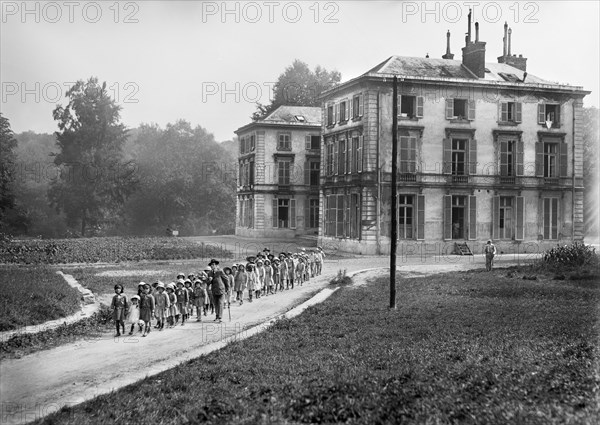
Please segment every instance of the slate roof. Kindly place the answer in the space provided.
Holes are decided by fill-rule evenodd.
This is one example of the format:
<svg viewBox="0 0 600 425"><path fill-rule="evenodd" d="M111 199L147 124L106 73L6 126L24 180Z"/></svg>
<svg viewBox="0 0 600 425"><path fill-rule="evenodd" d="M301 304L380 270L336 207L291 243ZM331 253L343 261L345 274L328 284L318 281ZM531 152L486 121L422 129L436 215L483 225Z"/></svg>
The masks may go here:
<svg viewBox="0 0 600 425"><path fill-rule="evenodd" d="M258 122L298 124L315 125L321 125L322 116L320 107L292 106L286 105L282 105L272 112L266 117ZM304 121L298 119L297 117L304 117Z"/></svg>
<svg viewBox="0 0 600 425"><path fill-rule="evenodd" d="M392 56L383 62L366 72L364 76L395 74L400 76L417 77L427 79L447 78L473 80L508 81L498 73L512 74L517 76L520 81L522 81L523 75L523 71L509 65L492 62L486 62L485 67L491 72L486 72L485 78L480 79L462 65L462 60L398 56ZM565 85L545 80L528 72L526 79L526 83L556 85Z"/></svg>

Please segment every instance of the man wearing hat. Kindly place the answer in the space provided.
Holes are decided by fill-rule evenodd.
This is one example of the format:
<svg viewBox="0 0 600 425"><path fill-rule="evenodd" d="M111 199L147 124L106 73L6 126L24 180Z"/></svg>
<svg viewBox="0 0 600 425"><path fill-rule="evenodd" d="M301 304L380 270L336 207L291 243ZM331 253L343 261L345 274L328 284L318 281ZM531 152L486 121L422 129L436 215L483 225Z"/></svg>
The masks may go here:
<svg viewBox="0 0 600 425"><path fill-rule="evenodd" d="M211 272L208 274L210 282L216 316L215 321L221 322L222 318L223 303L225 296L229 291L229 280L219 266L219 261L213 258L208 264L211 268Z"/></svg>

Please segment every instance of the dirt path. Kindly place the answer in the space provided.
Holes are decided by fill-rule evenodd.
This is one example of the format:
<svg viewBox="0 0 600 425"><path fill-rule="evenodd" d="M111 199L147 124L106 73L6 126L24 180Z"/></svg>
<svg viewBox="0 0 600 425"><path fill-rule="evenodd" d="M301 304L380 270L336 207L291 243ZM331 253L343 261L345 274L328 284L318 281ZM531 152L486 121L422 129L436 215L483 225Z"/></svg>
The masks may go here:
<svg viewBox="0 0 600 425"><path fill-rule="evenodd" d="M185 360L199 356L213 343L241 332L249 327L279 316L326 286L338 270L345 269L349 272L374 268L382 270L390 264L386 257L366 257L361 258L326 261L322 276L312 279L310 283L295 289L264 297L251 303L245 301L243 306L231 305L231 321L227 320L227 310L224 315L226 321L221 324L212 323L212 316L203 316L203 322L190 322L185 325L159 332L154 329L148 337L137 336L116 338L106 336L86 341L79 341L52 349L38 352L19 359L4 360L0 364L0 399L3 407L2 416L3 423L23 423L45 416L65 405L73 405L173 367ZM484 260L470 257L457 260L451 263L425 264L419 260L398 263L399 270L410 275L416 273L427 274L482 267ZM374 272L358 275L357 281L363 280Z"/></svg>

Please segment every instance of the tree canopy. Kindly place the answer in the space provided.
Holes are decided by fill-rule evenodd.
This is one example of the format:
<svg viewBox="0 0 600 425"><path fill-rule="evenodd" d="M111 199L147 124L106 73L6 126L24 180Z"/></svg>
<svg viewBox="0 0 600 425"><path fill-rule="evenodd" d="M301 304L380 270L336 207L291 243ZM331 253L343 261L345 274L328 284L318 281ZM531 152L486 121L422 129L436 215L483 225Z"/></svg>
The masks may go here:
<svg viewBox="0 0 600 425"><path fill-rule="evenodd" d="M268 114L282 105L311 106L320 106L321 103L318 97L324 91L340 83L341 79L341 73L335 70L329 71L320 66L316 66L312 72L308 65L300 60L296 59L278 78L273 90L273 98L270 104L264 105L257 102L257 109L253 114L251 118L257 120L266 117Z"/></svg>

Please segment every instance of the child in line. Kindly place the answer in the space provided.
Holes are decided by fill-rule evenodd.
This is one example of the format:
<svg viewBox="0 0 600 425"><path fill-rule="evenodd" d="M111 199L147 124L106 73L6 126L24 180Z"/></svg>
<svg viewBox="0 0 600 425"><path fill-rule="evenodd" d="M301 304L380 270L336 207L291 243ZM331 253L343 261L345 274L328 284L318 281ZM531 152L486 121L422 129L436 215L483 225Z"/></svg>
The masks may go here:
<svg viewBox="0 0 600 425"><path fill-rule="evenodd" d="M135 326L138 324L139 332L142 332L143 328L143 322L140 321L140 313L139 302L140 298L137 294L131 297L131 302L128 310L127 319L127 324L131 324L129 335L133 334Z"/></svg>
<svg viewBox="0 0 600 425"><path fill-rule="evenodd" d="M151 321L154 314L155 306L155 301L154 296L150 294L151 286L147 282L144 286L144 292L140 298L140 320L144 321L145 327L143 337L150 333L151 329Z"/></svg>
<svg viewBox="0 0 600 425"><path fill-rule="evenodd" d="M184 281L185 290L187 291L187 302L186 309L187 311L186 316L186 320L189 320L190 318L193 314L193 298L194 292L192 286L192 282L189 278ZM193 274L189 275L193 277Z"/></svg>
<svg viewBox="0 0 600 425"><path fill-rule="evenodd" d="M179 320L180 315L182 320L181 325L182 327L185 323L185 321L187 314L188 293L184 286L184 281L180 279L177 282L177 287L175 291L175 294L177 298L177 307L180 313L175 316L175 324L177 324Z"/></svg>
<svg viewBox="0 0 600 425"><path fill-rule="evenodd" d="M114 287L115 295L114 295L111 303L111 307L113 311L112 315L116 325L116 337L121 336L121 327L124 335L125 332L125 326L124 321L126 317L127 300L123 293L124 287L120 284L116 284Z"/></svg>
<svg viewBox="0 0 600 425"><path fill-rule="evenodd" d="M228 287L230 288L229 293L225 294L223 304L228 303L229 306L230 304L230 294L232 291L233 286L232 285L233 281L232 268L227 266L223 268L223 272L224 272L228 281Z"/></svg>
<svg viewBox="0 0 600 425"><path fill-rule="evenodd" d="M201 317L202 311L201 311L204 307L207 296L206 291L204 288L201 280L197 279L194 283L194 290L193 303L196 308L197 316L197 321L201 321Z"/></svg>
<svg viewBox="0 0 600 425"><path fill-rule="evenodd" d="M273 294L273 269L272 269L270 260L266 259L265 261L264 259L265 281L265 285L264 292L265 290L266 295Z"/></svg>
<svg viewBox="0 0 600 425"><path fill-rule="evenodd" d="M155 316L157 320L157 323L155 327L162 331L164 327L164 323L167 316L170 305L169 295L165 291L165 286L163 282L158 282L156 288L157 293L155 297L155 302L156 306L155 311Z"/></svg>
<svg viewBox="0 0 600 425"><path fill-rule="evenodd" d="M248 278L247 282L248 288L249 298L249 302L253 302L253 294L255 291L256 286L257 288L257 283L258 281L257 276L254 270L254 264L250 263L251 264L248 264L246 269Z"/></svg>
<svg viewBox="0 0 600 425"><path fill-rule="evenodd" d="M243 303L243 291L246 289L248 281L248 275L245 268L243 264L239 264L237 273L235 277L234 288L236 292L236 301L238 301L241 306Z"/></svg>
<svg viewBox="0 0 600 425"><path fill-rule="evenodd" d="M166 286L166 290L169 298L170 308L169 306L167 318L168 327L172 328L174 325L174 317L178 315L179 313L177 309L177 297L175 294L175 286L173 281Z"/></svg>

